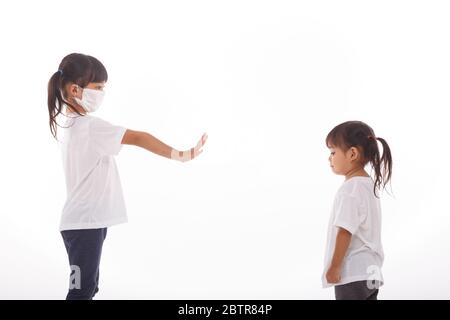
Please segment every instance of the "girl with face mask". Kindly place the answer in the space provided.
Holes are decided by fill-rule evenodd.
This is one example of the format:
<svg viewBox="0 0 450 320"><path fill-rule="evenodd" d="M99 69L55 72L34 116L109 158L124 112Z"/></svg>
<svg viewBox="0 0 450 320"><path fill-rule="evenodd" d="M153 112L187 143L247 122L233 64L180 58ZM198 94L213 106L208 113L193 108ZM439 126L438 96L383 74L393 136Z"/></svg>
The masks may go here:
<svg viewBox="0 0 450 320"><path fill-rule="evenodd" d="M74 53L65 57L61 62L58 69L51 77L48 84L48 106L50 131L57 140L57 126L66 128L61 143L61 148L66 184L67 196L62 212L60 230L67 252L71 269L69 290L66 299L92 299L98 290L100 257L108 227L127 221L126 209L119 176L114 158L119 152L123 144L138 146L156 154L173 160L185 162L193 159L200 154L207 138L205 133L195 147L185 151L178 151L146 132L131 130L121 126L114 125L90 114L100 108L104 95L104 86L108 79L108 75L104 66L97 58L83 54ZM65 126L61 126L56 122L59 115L65 116Z"/></svg>

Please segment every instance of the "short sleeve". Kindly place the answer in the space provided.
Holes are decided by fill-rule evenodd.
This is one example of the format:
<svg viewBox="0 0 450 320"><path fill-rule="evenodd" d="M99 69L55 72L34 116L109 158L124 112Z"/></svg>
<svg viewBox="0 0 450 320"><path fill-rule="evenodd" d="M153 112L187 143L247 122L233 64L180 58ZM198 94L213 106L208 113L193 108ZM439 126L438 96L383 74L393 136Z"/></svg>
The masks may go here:
<svg viewBox="0 0 450 320"><path fill-rule="evenodd" d="M352 234L356 232L362 221L361 212L359 204L356 197L346 194L341 194L337 196L335 204L335 215L333 223L334 226L344 228Z"/></svg>
<svg viewBox="0 0 450 320"><path fill-rule="evenodd" d="M122 145L121 142L125 133L126 129L125 127L114 125L106 121L99 118L93 118L89 125L89 137L92 143L93 147L99 154L104 155L117 155L121 149Z"/></svg>

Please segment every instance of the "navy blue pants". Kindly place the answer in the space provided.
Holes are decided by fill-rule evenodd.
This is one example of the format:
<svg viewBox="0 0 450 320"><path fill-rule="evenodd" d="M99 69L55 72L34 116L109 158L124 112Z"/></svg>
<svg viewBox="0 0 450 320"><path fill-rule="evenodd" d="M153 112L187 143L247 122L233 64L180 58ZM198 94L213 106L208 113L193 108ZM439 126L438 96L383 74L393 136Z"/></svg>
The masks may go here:
<svg viewBox="0 0 450 320"><path fill-rule="evenodd" d="M368 281L358 281L340 285L335 285L335 294L336 300L377 300L379 289L378 289L380 285L379 282L371 282L370 288L368 285Z"/></svg>
<svg viewBox="0 0 450 320"><path fill-rule="evenodd" d="M68 256L71 269L69 289L66 300L89 300L93 298L98 291L99 275L99 268L103 243L107 233L107 228L99 229L66 230L61 232Z"/></svg>

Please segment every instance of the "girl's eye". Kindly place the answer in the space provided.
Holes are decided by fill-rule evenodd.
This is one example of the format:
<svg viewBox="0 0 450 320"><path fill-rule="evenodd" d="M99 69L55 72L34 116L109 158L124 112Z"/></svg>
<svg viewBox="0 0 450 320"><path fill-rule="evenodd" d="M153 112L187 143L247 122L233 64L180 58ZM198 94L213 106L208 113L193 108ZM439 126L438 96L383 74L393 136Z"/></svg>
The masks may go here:
<svg viewBox="0 0 450 320"><path fill-rule="evenodd" d="M335 153L336 152L331 152L331 155L334 155Z"/></svg>

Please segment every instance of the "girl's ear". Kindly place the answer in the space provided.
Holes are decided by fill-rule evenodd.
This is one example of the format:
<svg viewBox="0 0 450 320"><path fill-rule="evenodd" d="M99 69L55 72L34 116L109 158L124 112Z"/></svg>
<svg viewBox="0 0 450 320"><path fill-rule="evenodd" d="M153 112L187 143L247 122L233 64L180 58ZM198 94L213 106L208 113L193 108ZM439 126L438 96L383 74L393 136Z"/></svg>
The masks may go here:
<svg viewBox="0 0 450 320"><path fill-rule="evenodd" d="M79 95L80 89L78 85L71 83L73 84L69 84L68 89L69 90L67 90L70 97L79 97Z"/></svg>
<svg viewBox="0 0 450 320"><path fill-rule="evenodd" d="M359 149L355 147L351 147L349 150L349 156L351 161L354 161L359 159L360 155Z"/></svg>

